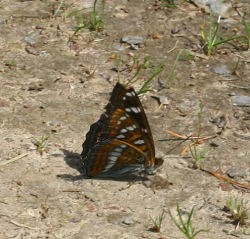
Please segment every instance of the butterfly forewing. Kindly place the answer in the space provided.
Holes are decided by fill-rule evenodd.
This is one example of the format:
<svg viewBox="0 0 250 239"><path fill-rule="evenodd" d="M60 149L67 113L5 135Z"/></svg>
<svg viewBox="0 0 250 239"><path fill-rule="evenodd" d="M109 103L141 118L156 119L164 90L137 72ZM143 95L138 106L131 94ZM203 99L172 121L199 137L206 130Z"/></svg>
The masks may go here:
<svg viewBox="0 0 250 239"><path fill-rule="evenodd" d="M106 108L106 112L102 115L98 121L91 126L90 130L86 136L86 140L83 144L83 150L82 155L85 171L88 176L105 175L117 175L136 170L143 165L147 168L155 165L155 153L153 140L151 132L145 113L138 97L132 87L127 89L118 83L113 90L110 100Z"/></svg>

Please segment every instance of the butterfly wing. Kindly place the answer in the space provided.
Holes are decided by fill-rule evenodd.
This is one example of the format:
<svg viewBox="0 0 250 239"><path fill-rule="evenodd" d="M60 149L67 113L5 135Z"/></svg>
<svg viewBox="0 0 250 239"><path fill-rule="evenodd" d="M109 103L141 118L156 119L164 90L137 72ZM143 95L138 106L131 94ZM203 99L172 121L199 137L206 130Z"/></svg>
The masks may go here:
<svg viewBox="0 0 250 239"><path fill-rule="evenodd" d="M106 108L106 112L102 114L99 120L91 126L89 131L86 136L86 140L83 144L83 150L81 155L83 159L84 169L88 176L105 175L118 175L137 170L142 167L146 168L155 167L155 152L153 140L150 128L144 111L140 101L133 88L126 89L125 87L118 83L117 83L113 90L110 100Z"/></svg>

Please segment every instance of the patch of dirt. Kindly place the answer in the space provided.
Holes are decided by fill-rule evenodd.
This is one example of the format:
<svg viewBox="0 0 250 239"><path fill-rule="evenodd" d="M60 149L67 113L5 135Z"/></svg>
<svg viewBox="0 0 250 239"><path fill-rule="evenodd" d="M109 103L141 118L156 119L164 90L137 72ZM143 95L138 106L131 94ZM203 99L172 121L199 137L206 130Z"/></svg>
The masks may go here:
<svg viewBox="0 0 250 239"><path fill-rule="evenodd" d="M193 224L197 229L209 229L209 232L199 234L196 238L214 239L249 238L249 234L241 227L236 230L228 213L223 210L229 195L246 200L249 199L249 192L236 189L204 172L190 167L192 159L179 156L184 147L190 143L189 139L183 143L174 140L160 141L175 138L166 133L166 129L187 136L197 134L199 104L204 104L201 128L201 136L217 136L212 139L203 142L198 149L210 148L200 165L206 169L226 173L232 166L245 169L244 177L236 179L246 184L250 184L249 106L241 107L233 104L232 95L249 95L249 52L237 50L230 44L219 46L215 54L209 57L203 55L200 40L200 27L204 20L209 21L209 15L193 4L181 3L172 8L162 7L162 2L150 0L146 1L135 0L105 1L104 29L98 33L83 29L69 42L77 23L77 15L66 17L75 8L87 8L81 12L85 20L89 15L93 1L66 1L57 17L52 16L58 6L59 1L4 1L0 3L0 53L1 59L0 72L0 178L1 182L0 197L0 238L110 238L184 238L167 214L160 233L150 232L150 217L154 218L169 208L176 216L175 209L178 201L185 215L195 205ZM82 179L79 166L82 144L91 124L98 119L109 99L109 94L118 79L123 83L134 75L135 69L131 69L134 55L142 63L147 55L155 67L164 62L164 71L150 83L155 92L144 94L141 99L151 127L155 142L156 156L163 157L164 162L154 175L149 177L150 183L140 183L116 180ZM223 23L229 35L235 30L238 34L244 34L240 13L247 12L248 1L242 1L240 6L231 9L233 13ZM173 67L177 54L182 49L187 49L197 56L191 59L183 56L179 61L169 88L167 77ZM133 48L128 44L120 42L121 38L128 35L142 37L146 42ZM137 91L155 70L150 69L141 72L133 86ZM43 136L49 136L47 149L41 155L36 149L33 139L39 139ZM230 73L229 78L215 73L210 69L219 65L226 66ZM1 164L21 154L27 155L9 164ZM168 104L160 104L153 96L166 98ZM237 74L232 74L239 59ZM216 147L209 146L212 142Z"/></svg>

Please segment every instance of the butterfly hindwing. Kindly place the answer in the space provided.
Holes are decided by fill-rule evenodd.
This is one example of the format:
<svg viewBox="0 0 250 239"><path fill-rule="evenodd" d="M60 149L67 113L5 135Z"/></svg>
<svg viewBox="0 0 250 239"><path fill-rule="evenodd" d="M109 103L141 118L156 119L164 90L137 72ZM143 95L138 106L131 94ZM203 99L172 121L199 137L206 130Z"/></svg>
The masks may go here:
<svg viewBox="0 0 250 239"><path fill-rule="evenodd" d="M88 176L107 175L117 175L136 170L144 165L145 168L155 165L155 153L153 140L149 125L144 111L139 99L132 87L127 89L118 83L113 90L110 100L106 108L106 112L102 114L99 120L91 126L90 130L86 136L86 140L83 144L83 151L81 155L83 159L84 167L85 171Z"/></svg>

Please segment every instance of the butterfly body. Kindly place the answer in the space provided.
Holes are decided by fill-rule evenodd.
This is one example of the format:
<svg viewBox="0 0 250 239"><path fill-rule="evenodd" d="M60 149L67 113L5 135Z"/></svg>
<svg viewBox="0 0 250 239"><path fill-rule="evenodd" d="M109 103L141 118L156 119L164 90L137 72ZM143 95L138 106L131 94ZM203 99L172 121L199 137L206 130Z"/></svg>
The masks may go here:
<svg viewBox="0 0 250 239"><path fill-rule="evenodd" d="M108 104L106 107L106 112L102 114L98 121L91 125L90 129L86 136L86 140L83 144L83 150L81 154L83 162L83 168L87 176L92 177L113 177L137 171L149 171L156 166L155 151L154 144L149 124L139 98L133 88L126 88L118 82L113 90Z"/></svg>

